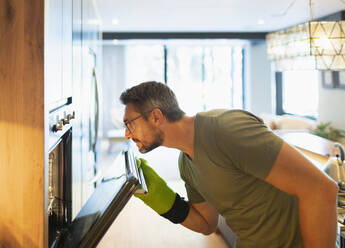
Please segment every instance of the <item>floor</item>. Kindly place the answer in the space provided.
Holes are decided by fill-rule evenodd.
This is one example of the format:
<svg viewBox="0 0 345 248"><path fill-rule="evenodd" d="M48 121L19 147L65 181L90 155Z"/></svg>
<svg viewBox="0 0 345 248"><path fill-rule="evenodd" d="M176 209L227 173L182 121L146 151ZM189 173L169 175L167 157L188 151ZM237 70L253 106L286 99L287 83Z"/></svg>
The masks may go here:
<svg viewBox="0 0 345 248"><path fill-rule="evenodd" d="M118 247L123 248L160 247L169 248L186 247L209 248L227 248L225 241L219 233L214 233L207 236L194 232L178 224L174 224L160 216L147 206L140 200L136 197L132 197L124 208L117 217L115 221L98 245L97 248L113 248ZM103 142L103 150L101 158L101 166L105 169L110 166L117 150L109 152L107 145ZM186 196L183 180L168 180L168 185L182 196Z"/></svg>
<svg viewBox="0 0 345 248"><path fill-rule="evenodd" d="M147 206L140 200L134 197L132 197L116 219L97 247L100 248L113 248L117 247L126 248L134 248L149 247L153 248L158 247L170 248L185 247L210 248L227 248L227 246L220 234L216 233L206 236L192 231L178 224L174 224L163 218L157 214ZM169 181L169 185L175 190L179 192L184 183L176 181L176 182Z"/></svg>

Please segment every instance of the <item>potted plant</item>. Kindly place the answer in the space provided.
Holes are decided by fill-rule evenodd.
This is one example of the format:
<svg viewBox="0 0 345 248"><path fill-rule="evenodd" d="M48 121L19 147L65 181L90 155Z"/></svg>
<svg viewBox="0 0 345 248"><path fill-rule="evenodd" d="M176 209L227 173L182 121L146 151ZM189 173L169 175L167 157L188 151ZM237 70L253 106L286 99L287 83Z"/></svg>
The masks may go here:
<svg viewBox="0 0 345 248"><path fill-rule="evenodd" d="M345 133L345 131L332 127L330 122L325 122L327 123L322 123L318 124L316 128L311 131L311 133L330 140L332 141L344 143Z"/></svg>

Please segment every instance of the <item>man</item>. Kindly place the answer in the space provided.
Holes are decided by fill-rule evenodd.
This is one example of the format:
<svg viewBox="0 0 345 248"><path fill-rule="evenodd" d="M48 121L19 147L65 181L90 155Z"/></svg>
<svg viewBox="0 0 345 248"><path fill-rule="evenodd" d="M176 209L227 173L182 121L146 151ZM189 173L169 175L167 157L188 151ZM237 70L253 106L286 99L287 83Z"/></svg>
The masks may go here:
<svg viewBox="0 0 345 248"><path fill-rule="evenodd" d="M179 223L192 230L208 235L215 231L217 225L218 213L225 217L227 223L237 235L237 247L265 247L320 248L334 247L336 236L336 197L338 190L337 185L296 150L266 128L261 119L248 112L240 110L216 110L199 113L194 116L186 116L179 107L174 93L164 84L155 82L145 82L122 93L120 99L126 106L124 121L126 128L126 138L134 140L140 152L145 153L161 145L181 150L179 165L181 177L185 182L189 203L174 193L143 159L137 161L143 169L148 188L148 195L136 195L159 214L175 223Z"/></svg>

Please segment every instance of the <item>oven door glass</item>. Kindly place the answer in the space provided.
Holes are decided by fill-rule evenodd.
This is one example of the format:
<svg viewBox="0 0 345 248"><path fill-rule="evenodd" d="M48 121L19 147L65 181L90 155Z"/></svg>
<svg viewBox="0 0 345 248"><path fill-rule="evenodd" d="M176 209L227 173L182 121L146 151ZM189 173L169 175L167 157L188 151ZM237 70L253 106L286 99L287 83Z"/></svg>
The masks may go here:
<svg viewBox="0 0 345 248"><path fill-rule="evenodd" d="M135 159L130 150L127 150L120 154L115 162L123 169L118 171L118 176L103 179L102 183L98 185L96 189L78 214L66 232L61 236L61 240L57 240L56 247L95 247L104 235L115 219L133 194L137 190L139 185L141 185L140 189L144 188L144 191L147 191L143 175L141 170L138 170Z"/></svg>

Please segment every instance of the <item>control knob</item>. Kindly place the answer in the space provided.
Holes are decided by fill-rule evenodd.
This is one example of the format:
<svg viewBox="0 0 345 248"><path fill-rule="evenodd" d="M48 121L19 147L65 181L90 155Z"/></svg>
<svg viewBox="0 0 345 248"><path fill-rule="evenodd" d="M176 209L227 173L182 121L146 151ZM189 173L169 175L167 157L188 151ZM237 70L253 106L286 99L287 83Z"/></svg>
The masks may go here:
<svg viewBox="0 0 345 248"><path fill-rule="evenodd" d="M54 132L58 131L63 129L63 124L64 126L63 120L61 120L56 124L54 125L52 129L53 129Z"/></svg>

